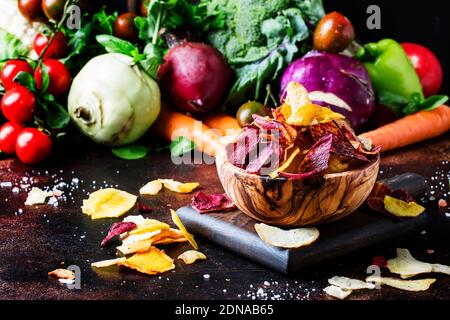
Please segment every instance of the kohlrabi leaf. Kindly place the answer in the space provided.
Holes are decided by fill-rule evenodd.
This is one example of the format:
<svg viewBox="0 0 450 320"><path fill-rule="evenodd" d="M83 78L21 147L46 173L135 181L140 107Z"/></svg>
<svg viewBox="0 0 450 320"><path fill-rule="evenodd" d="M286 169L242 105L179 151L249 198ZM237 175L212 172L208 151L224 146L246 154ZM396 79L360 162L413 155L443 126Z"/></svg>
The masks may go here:
<svg viewBox="0 0 450 320"><path fill-rule="evenodd" d="M104 35L97 35L96 38L97 42L103 46L108 53L119 53L124 54L130 56L134 56L138 51L137 47L130 42L110 35L102 34Z"/></svg>
<svg viewBox="0 0 450 320"><path fill-rule="evenodd" d="M144 146L135 144L126 146L123 147L115 148L111 150L114 155L122 159L129 160L135 160L144 158L146 156L148 152L148 148Z"/></svg>

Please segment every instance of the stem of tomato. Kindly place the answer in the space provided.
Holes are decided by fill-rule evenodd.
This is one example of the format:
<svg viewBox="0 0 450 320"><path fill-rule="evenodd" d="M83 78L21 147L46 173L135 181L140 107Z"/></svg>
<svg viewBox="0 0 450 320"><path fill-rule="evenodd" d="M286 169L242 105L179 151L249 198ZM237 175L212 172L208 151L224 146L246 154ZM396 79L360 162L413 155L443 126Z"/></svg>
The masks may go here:
<svg viewBox="0 0 450 320"><path fill-rule="evenodd" d="M51 33L50 36L49 40L45 47L41 53L38 58L38 62L41 62L43 57L50 46L54 40L56 36L62 27L63 24L67 19L69 15L68 9L71 5L78 4L80 0L70 0L65 3L63 16Z"/></svg>

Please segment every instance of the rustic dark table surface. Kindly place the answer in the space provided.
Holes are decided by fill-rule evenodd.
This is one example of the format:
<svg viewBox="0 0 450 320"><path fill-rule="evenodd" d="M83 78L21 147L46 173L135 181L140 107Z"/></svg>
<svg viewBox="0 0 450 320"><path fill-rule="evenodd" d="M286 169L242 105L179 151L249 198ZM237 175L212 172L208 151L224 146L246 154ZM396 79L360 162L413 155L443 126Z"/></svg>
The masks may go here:
<svg viewBox="0 0 450 320"><path fill-rule="evenodd" d="M149 276L126 270L97 271L90 268L90 262L114 258L115 246L100 248L99 244L113 221L108 219L93 221L81 212L80 206L89 193L101 187L114 186L136 194L141 186L152 179L164 177L188 181L198 181L206 192L223 192L213 165L173 165L168 150L151 152L144 160L128 161L115 158L107 149L70 147L63 152L57 152L51 161L41 167L27 167L12 159L0 159L0 299L329 299L322 291L329 277L339 275L363 279L366 275L365 271L374 256L383 255L388 258L393 256L397 247L408 247L418 259L446 264L450 263L450 208L437 208L440 197L449 201L450 140L448 135L383 155L380 177L384 178L405 172L416 172L426 177L428 190L422 201L428 211L430 223L426 229L396 243L378 247L320 267L307 273L289 277L276 273L213 245L202 239L198 239L200 248L209 259L189 266L176 261L176 270L158 276ZM411 293L387 287L377 290L360 290L353 293L349 299L449 299L450 276L436 275L437 280L427 292ZM154 209L148 216L170 222L169 208L177 208L189 203L191 195L183 195L165 191L154 197L142 199ZM65 192L57 204L23 207L30 186L55 187ZM70 289L56 280L48 277L47 272L59 267L65 267L76 264L81 270L81 289ZM173 258L186 249L187 244L170 245L166 250ZM80 150L90 150L80 154Z"/></svg>

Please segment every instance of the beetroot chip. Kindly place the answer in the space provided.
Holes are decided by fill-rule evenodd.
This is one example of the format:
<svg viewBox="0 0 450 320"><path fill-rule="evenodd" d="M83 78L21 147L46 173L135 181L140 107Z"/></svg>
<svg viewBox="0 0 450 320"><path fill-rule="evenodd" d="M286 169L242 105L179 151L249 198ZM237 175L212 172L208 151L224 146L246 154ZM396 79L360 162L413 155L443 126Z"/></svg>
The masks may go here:
<svg viewBox="0 0 450 320"><path fill-rule="evenodd" d="M333 135L333 139L331 152L337 155L349 158L353 158L359 160L367 162L369 160L357 150L348 139L346 135L342 132L338 125L334 121L330 121L325 123L314 125L310 127L310 131L314 141L318 140L326 135L331 134Z"/></svg>
<svg viewBox="0 0 450 320"><path fill-rule="evenodd" d="M101 245L101 246L105 246L110 240L119 235L133 229L137 227L137 225L133 222L116 222L114 223L113 223L106 237L102 240Z"/></svg>
<svg viewBox="0 0 450 320"><path fill-rule="evenodd" d="M217 211L224 212L231 211L236 209L236 207L233 203L231 199L225 194L206 194L202 192L198 192L192 197L191 205L197 212L202 213L219 212Z"/></svg>
<svg viewBox="0 0 450 320"><path fill-rule="evenodd" d="M295 141L297 132L293 127L286 123L281 122L276 120L254 114L253 117L255 125L261 129L266 131L270 134L275 135L279 138L279 143L283 145L291 145Z"/></svg>
<svg viewBox="0 0 450 320"><path fill-rule="evenodd" d="M391 188L384 184L380 182L376 182L372 190L367 199L367 204L369 208L375 211L386 214L387 212L384 207L384 197L387 195L391 195L393 191L392 192Z"/></svg>
<svg viewBox="0 0 450 320"><path fill-rule="evenodd" d="M145 204L138 200L136 208L138 212L142 214L149 213L153 210L152 209L150 206Z"/></svg>
<svg viewBox="0 0 450 320"><path fill-rule="evenodd" d="M251 152L250 155L249 164L246 166L245 171L250 173L259 174L262 168L270 165L270 169L267 171L271 172L276 169L279 165L280 154L281 152L281 148L276 142L272 141L271 142L259 143L258 146L258 150L254 149L255 152Z"/></svg>
<svg viewBox="0 0 450 320"><path fill-rule="evenodd" d="M387 268L387 261L385 257L383 256L375 256L372 260L372 265L375 265L381 268Z"/></svg>
<svg viewBox="0 0 450 320"><path fill-rule="evenodd" d="M249 155L250 151L253 150L258 143L259 139L258 130L255 128L250 126L244 128L242 132L238 136L236 142L228 144L226 146L227 159L235 166L242 168L245 168Z"/></svg>
<svg viewBox="0 0 450 320"><path fill-rule="evenodd" d="M291 173L279 172L280 175L291 179L303 179L322 172L327 169L331 151L333 139L333 134L328 134L316 142L309 150L300 164L299 169L300 173Z"/></svg>
<svg viewBox="0 0 450 320"><path fill-rule="evenodd" d="M370 194L367 199L367 204L369 208L377 212L383 213L393 217L398 218L392 215L385 209L384 204L384 199L387 194L392 197L406 202L410 202L415 201L409 193L404 190L393 190L388 186L380 182L376 182L376 183Z"/></svg>

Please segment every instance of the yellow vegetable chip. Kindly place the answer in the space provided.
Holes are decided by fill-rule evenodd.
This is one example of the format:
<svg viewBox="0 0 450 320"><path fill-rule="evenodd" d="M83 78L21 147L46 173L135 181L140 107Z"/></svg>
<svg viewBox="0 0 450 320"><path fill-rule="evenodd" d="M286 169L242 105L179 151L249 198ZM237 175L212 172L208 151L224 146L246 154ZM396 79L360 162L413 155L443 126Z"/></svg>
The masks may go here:
<svg viewBox="0 0 450 320"><path fill-rule="evenodd" d="M387 211L395 216L400 217L417 217L425 211L425 208L413 201L407 202L394 198L390 196L386 195L384 198L384 206Z"/></svg>
<svg viewBox="0 0 450 320"><path fill-rule="evenodd" d="M164 251L159 249L155 247L150 247L147 252L139 253L134 254L134 255L122 262L119 262L119 265L134 269L140 272L145 274L154 275L166 272L174 269L175 267L173 259L168 256Z"/></svg>
<svg viewBox="0 0 450 320"><path fill-rule="evenodd" d="M287 88L287 94L284 103L280 108L281 112L286 120L288 124L300 126L308 126L320 123L328 122L334 120L346 119L344 116L331 110L331 109L314 104L312 104L308 96L307 90L300 84L296 82L290 82Z"/></svg>
<svg viewBox="0 0 450 320"><path fill-rule="evenodd" d="M163 186L162 182L159 180L153 180L142 187L139 191L140 194L143 195L157 195L162 188Z"/></svg>
<svg viewBox="0 0 450 320"><path fill-rule="evenodd" d="M390 272L398 274L404 279L412 277L418 274L425 273L439 273L450 274L450 266L439 264L435 264L423 262L416 259L412 256L408 249L397 248L397 257L393 259L387 260L387 267Z"/></svg>
<svg viewBox="0 0 450 320"><path fill-rule="evenodd" d="M172 179L159 179L159 180L164 186L166 188L174 192L181 193L189 193L198 188L200 184L196 182L184 183L179 182Z"/></svg>
<svg viewBox="0 0 450 320"><path fill-rule="evenodd" d="M112 259L95 262L91 264L91 267L98 268L104 268L112 266L117 265L120 263L125 261L126 259L125 257L121 257L121 258Z"/></svg>
<svg viewBox="0 0 450 320"><path fill-rule="evenodd" d="M168 244L180 242L184 242L188 241L188 240L181 231L176 229L170 228L171 229L161 231L160 233L152 237L153 244Z"/></svg>
<svg viewBox="0 0 450 320"><path fill-rule="evenodd" d="M200 260L204 260L208 259L206 257L202 252L194 250L188 250L178 256L178 260L179 259L183 260L185 264L193 264L195 261Z"/></svg>
<svg viewBox="0 0 450 320"><path fill-rule="evenodd" d="M286 94L287 93L285 98L284 103L288 105L293 109L298 109L305 105L310 104L311 104L311 99L310 101L308 92L305 87L300 84L300 83L293 81L291 81L288 85L286 90Z"/></svg>
<svg viewBox="0 0 450 320"><path fill-rule="evenodd" d="M171 215L172 219L175 224L180 230L184 235L195 250L198 250L198 246L194 239L194 236L188 232L182 223L182 222L177 214L175 210L171 209Z"/></svg>
<svg viewBox="0 0 450 320"><path fill-rule="evenodd" d="M436 279L426 278L428 279L413 280L409 280L397 279L389 277L369 276L371 277L366 278L366 282L374 282L379 284L384 285L390 286L398 289L417 292L420 291L424 291L428 290L431 285L436 281Z"/></svg>
<svg viewBox="0 0 450 320"><path fill-rule="evenodd" d="M91 216L92 219L111 218L116 218L126 213L132 209L136 203L137 197L127 192L112 188L107 188L98 190L90 194L88 199L83 201L82 212Z"/></svg>
<svg viewBox="0 0 450 320"><path fill-rule="evenodd" d="M272 178L276 178L277 177L279 172L290 172L289 167L293 164L295 159L296 159L300 152L300 150L297 146L285 162L277 169L268 175ZM298 167L298 162L297 165Z"/></svg>
<svg viewBox="0 0 450 320"><path fill-rule="evenodd" d="M145 219L144 221L139 224L137 228L132 230L128 232L128 235L143 234L143 233L152 232L158 230L165 230L170 228L171 227L167 224L162 222L155 219Z"/></svg>

